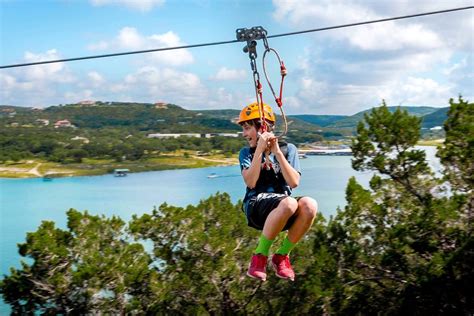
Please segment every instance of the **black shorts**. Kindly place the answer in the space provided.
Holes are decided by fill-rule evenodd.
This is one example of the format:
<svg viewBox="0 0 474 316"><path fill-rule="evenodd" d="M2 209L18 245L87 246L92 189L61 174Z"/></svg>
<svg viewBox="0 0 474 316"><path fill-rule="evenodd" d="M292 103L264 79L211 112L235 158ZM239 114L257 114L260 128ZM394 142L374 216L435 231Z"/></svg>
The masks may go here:
<svg viewBox="0 0 474 316"><path fill-rule="evenodd" d="M244 210L247 218L248 226L252 227L259 230L263 230L264 225L267 218L272 211L278 206L281 201L289 196L284 194L274 193L261 193L253 197L248 201ZM297 216L293 215L288 220L283 229L283 231L289 229L295 221L296 217ZM299 197L296 198L298 201Z"/></svg>

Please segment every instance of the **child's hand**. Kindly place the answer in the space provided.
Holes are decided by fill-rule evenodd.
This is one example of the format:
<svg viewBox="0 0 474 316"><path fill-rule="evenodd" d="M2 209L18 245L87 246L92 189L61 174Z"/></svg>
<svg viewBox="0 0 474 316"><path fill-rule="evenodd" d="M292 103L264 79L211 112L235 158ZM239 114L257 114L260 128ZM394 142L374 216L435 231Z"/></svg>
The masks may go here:
<svg viewBox="0 0 474 316"><path fill-rule="evenodd" d="M270 151L275 155L281 151L278 142L278 138L274 136L269 140L270 146Z"/></svg>
<svg viewBox="0 0 474 316"><path fill-rule="evenodd" d="M274 137L273 133L265 132L261 134L260 133L257 145L257 149L258 149L262 152L264 152L270 149L271 144L270 142L273 137L274 139Z"/></svg>

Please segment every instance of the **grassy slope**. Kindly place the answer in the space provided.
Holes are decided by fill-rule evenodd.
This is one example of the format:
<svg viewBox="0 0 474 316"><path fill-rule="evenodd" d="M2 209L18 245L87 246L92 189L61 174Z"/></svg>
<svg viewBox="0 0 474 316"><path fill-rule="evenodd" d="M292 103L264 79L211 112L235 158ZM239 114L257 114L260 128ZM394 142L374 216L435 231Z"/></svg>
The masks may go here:
<svg viewBox="0 0 474 316"><path fill-rule="evenodd" d="M28 172L33 168L39 164L38 172L42 175L52 175L56 177L99 175L112 173L114 169L121 168L125 168L130 169L130 172L138 172L177 169L199 168L223 165L232 165L237 163L237 158L227 158L221 154L214 154L203 157L196 157L193 152L188 152L187 158L182 150L173 153L141 161L135 161L117 162L113 160L106 160L86 159L81 163L59 164L36 159L37 160L30 160L29 163L18 163L4 164L0 165L0 177L11 178L28 178L37 176Z"/></svg>

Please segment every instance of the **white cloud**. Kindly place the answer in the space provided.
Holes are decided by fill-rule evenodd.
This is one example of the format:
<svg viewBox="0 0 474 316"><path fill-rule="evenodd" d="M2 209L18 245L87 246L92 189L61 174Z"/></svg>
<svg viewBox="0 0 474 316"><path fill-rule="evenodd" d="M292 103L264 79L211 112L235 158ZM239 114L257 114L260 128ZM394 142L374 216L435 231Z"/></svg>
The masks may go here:
<svg viewBox="0 0 474 316"><path fill-rule="evenodd" d="M430 78L408 77L407 79L401 82L397 82L387 85L386 95L380 95L389 102L397 104L402 103L406 105L421 105L444 106L448 106L448 102L449 98L457 96L451 85L444 85Z"/></svg>
<svg viewBox="0 0 474 316"><path fill-rule="evenodd" d="M92 50L143 50L163 48L182 46L186 45L179 37L177 34L171 31L161 34L144 35L139 33L137 29L133 27L124 27L119 31L117 36L113 39L108 41L104 40L90 45L87 47ZM180 50L162 51L145 54L139 59L147 64L151 62L169 66L179 66L194 63L194 56L186 49L178 49Z"/></svg>
<svg viewBox="0 0 474 316"><path fill-rule="evenodd" d="M458 94L462 94L464 98L470 101L474 101L474 70L473 55L471 54L464 58L458 63L453 64L450 68L444 70L443 73L448 77L451 82L455 84L458 91L454 91Z"/></svg>
<svg viewBox="0 0 474 316"><path fill-rule="evenodd" d="M350 32L344 32L346 39L353 45L363 50L389 50L412 49L435 49L441 47L441 42L437 34L431 31L426 29L420 24L414 24L406 26L398 26L393 22L386 22L385 24L365 26L356 31Z"/></svg>
<svg viewBox="0 0 474 316"><path fill-rule="evenodd" d="M201 105L202 107L217 109L226 109L234 107L242 101L233 93L224 88L225 87L219 87L216 91L211 92L211 97L206 100L206 103Z"/></svg>
<svg viewBox="0 0 474 316"><path fill-rule="evenodd" d="M0 72L0 86L2 87L0 90L0 96L1 104L7 104L10 99L11 101L11 97L17 84L16 78L15 77L3 72Z"/></svg>
<svg viewBox="0 0 474 316"><path fill-rule="evenodd" d="M90 3L94 6L98 6L115 5L124 6L130 9L146 12L151 10L155 7L161 7L165 2L165 0L90 0Z"/></svg>
<svg viewBox="0 0 474 316"><path fill-rule="evenodd" d="M441 41L437 34L423 25L413 21L407 22L395 22L391 21L382 23L354 27L317 33L319 37L331 38L348 43L357 48L364 50L391 50L424 48L425 49L431 49L441 46ZM329 0L316 2L308 0L295 1L281 0L275 0L276 11L274 12L274 16L279 22L288 21L295 27L308 27L315 28L315 20L321 27L326 26L346 24L363 21L380 19L388 16L378 14L375 9L370 7L370 2L365 6L354 1L339 1Z"/></svg>
<svg viewBox="0 0 474 316"><path fill-rule="evenodd" d="M49 64L32 66L24 68L21 71L23 74L25 81L40 81L44 80L58 82L70 82L74 80L74 77L65 71L65 63L51 63ZM24 55L24 59L26 63L32 62L36 62L61 59L61 57L55 49L51 49L44 53L40 53L36 54L31 52L26 52Z"/></svg>
<svg viewBox="0 0 474 316"><path fill-rule="evenodd" d="M0 74L1 95L2 103L16 105L39 106L49 103L51 99L57 96L57 90L59 86L71 84L76 82L77 78L64 63L50 63L52 64L38 65L6 70ZM24 62L35 62L49 60L61 59L61 56L57 50L52 49L42 53L25 52L24 57Z"/></svg>
<svg viewBox="0 0 474 316"><path fill-rule="evenodd" d="M246 78L247 74L246 70L240 69L241 70L235 69L229 69L226 67L221 67L214 76L211 77L212 79L217 80L227 81L236 80L242 80Z"/></svg>
<svg viewBox="0 0 474 316"><path fill-rule="evenodd" d="M298 56L295 72L299 73L298 91L287 98L288 110L302 113L351 114L379 104L383 97L391 104L446 106L449 98L460 94L472 93L473 79L472 56L473 36L466 36L466 31L474 28L472 13L467 11L420 18L394 21L315 33L308 35L309 41L301 48L302 56ZM471 5L471 1L457 0L449 2L420 1L415 3L406 1L376 2L341 0L323 0L319 1L301 0L274 0L275 11L273 15L276 20L297 30L352 23L356 22Z"/></svg>
<svg viewBox="0 0 474 316"><path fill-rule="evenodd" d="M371 107L380 105L382 99L386 100L388 105L422 105L440 107L447 107L449 98L457 96L451 84L442 84L430 78L413 77L409 77L404 80L398 80L388 81L379 85L339 84L330 87L332 89L319 89L316 87L324 87L323 83L316 84L309 82L305 83L303 78L301 81L300 88L295 95L295 98L287 101L288 106L288 111L299 113L338 114L352 114Z"/></svg>
<svg viewBox="0 0 474 316"><path fill-rule="evenodd" d="M99 99L95 96L93 91L89 89L84 89L86 90L74 91L68 91L66 92L62 95L63 103L67 104L70 103L75 103L81 100L95 100Z"/></svg>
<svg viewBox="0 0 474 316"><path fill-rule="evenodd" d="M130 49L139 49L145 46L145 43L146 39L144 37L140 35L136 29L132 27L123 27L119 32L117 39L118 46L121 48Z"/></svg>
<svg viewBox="0 0 474 316"><path fill-rule="evenodd" d="M197 75L168 68L161 69L156 67L149 66L140 68L135 72L126 76L123 81L122 91L141 100L147 100L151 102L155 100L166 100L169 102L183 105L188 104L204 103L207 96L207 89L202 83Z"/></svg>
<svg viewBox="0 0 474 316"><path fill-rule="evenodd" d="M88 82L90 84L95 87L99 87L105 83L105 80L102 75L95 71L92 71L87 74Z"/></svg>

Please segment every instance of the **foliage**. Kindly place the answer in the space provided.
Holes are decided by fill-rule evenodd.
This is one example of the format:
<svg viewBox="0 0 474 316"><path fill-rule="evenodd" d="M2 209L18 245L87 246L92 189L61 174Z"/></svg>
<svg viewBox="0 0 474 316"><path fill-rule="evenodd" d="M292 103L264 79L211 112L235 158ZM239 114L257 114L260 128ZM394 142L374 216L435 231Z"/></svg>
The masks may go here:
<svg viewBox="0 0 474 316"><path fill-rule="evenodd" d="M447 176L454 189L463 192L470 192L474 186L474 106L465 101L460 97L457 104L451 98L448 118L443 126L446 132L446 139L444 145L439 152L439 156L445 167Z"/></svg>
<svg viewBox="0 0 474 316"><path fill-rule="evenodd" d="M146 309L147 291L156 284L156 273L148 268L151 260L141 244L128 242L124 233L124 223L121 219L114 217L110 219L79 212L71 209L68 213L68 230L56 228L53 222L44 221L35 233L28 233L26 243L19 245L20 254L32 260L32 265L22 262L22 269L11 268L11 275L2 281L0 291L6 302L10 304L14 313L19 314L31 313L33 311L49 314L83 314L98 311L114 314Z"/></svg>
<svg viewBox="0 0 474 316"><path fill-rule="evenodd" d="M424 152L413 147L420 137L420 118L399 109L392 112L384 105L366 114L364 122L359 124L353 147L353 169L374 172L369 188L365 188L353 178L349 180L346 190L347 206L326 222L320 214L310 231L291 254L297 275L296 282L282 281L271 274L264 284L246 277L245 272L259 232L246 227L240 203L233 204L227 194L217 194L193 206L177 207L164 204L150 213L135 217L127 224L115 217L110 219L70 210L68 214L68 229L58 229L50 222L44 222L36 232L28 234L26 243L20 245L20 253L33 261L29 264L24 262L20 269L14 269L0 282L0 292L16 313L158 314L199 315L255 314L272 315L294 314L303 315L395 315L404 314L469 315L474 313L474 280L472 270L474 263L474 242L472 236L473 194L472 190L473 104L459 98L458 102L450 101L451 106L445 126L446 141L439 153L444 168L441 178L429 168Z"/></svg>
<svg viewBox="0 0 474 316"><path fill-rule="evenodd" d="M349 305L343 311L352 313L356 311L369 314L382 310L390 314L408 312L416 314L460 314L471 313L474 309L474 302L471 294L473 290L473 276L469 267L474 259L474 251L471 233L471 219L461 211L466 208L472 209L472 191L454 194L447 192L440 179L436 179L426 163L424 152L412 148L419 138L419 119L399 110L392 114L383 106L365 117L365 124L359 123L358 136L353 145L354 156L353 167L357 170L370 170L376 172L370 183L370 190L363 188L353 179L349 182L346 193L348 204L344 212L339 213L335 221L341 223L351 244L358 245L357 260L344 267L353 275L346 275L346 289L351 295L345 297L344 303ZM447 128L448 137L445 146L472 138L474 134L472 128L468 128L472 119L467 103L460 99L458 106L452 102L447 123L457 127L450 132ZM463 169L469 152L467 143L456 155L455 167ZM444 166L448 166L449 155L445 155ZM449 182L451 189L456 187L455 182ZM453 130L464 130L464 135Z"/></svg>
<svg viewBox="0 0 474 316"><path fill-rule="evenodd" d="M5 162L11 160L15 161L28 158L39 158L54 162L59 162L64 164L81 162L83 158L108 159L134 161L156 157L163 153L168 153L180 149L199 151L203 150L229 152L236 155L246 141L240 138L218 136L211 138L202 138L186 137L163 139L147 138L145 132L131 131L127 129L107 128L98 130L90 129L83 129L79 130L67 129L41 128L35 129L24 127L0 129L0 162ZM82 138L88 139L85 142Z"/></svg>
<svg viewBox="0 0 474 316"><path fill-rule="evenodd" d="M442 108L432 113L430 113L422 117L422 127L427 128L431 128L437 126L442 126L445 120L447 119L448 115L447 113L450 108L451 107L445 107L447 108Z"/></svg>
<svg viewBox="0 0 474 316"><path fill-rule="evenodd" d="M207 151L216 150L235 155L243 145L245 141L227 137L216 142L205 139L191 140L183 137L179 139L150 139L145 136L151 133L198 133L239 132L241 127L231 121L238 116L239 110L219 110L191 111L169 103L165 108L146 103L102 102L98 101L94 106L86 106L79 104L52 106L42 109L7 106L0 106L0 163L38 158L64 164L81 162L83 158L108 159L112 158L119 162L126 160L133 161L156 157L156 153L171 152L178 149L197 150L201 147ZM298 144L321 141L325 139L337 139L352 135L354 126L361 120L365 111L349 117L341 116L327 116L303 115L289 116L289 132L286 137L286 141ZM404 107L419 115L433 112L435 108L423 107ZM54 121L68 119L75 127L53 128ZM445 117L442 113L434 118L436 122ZM281 130L281 117L278 117L277 130ZM50 125L44 126L40 120L49 120ZM318 123L325 126L321 128ZM388 110L394 111L395 107Z"/></svg>

